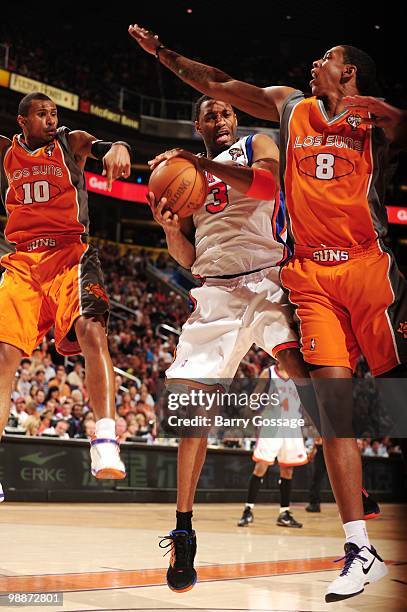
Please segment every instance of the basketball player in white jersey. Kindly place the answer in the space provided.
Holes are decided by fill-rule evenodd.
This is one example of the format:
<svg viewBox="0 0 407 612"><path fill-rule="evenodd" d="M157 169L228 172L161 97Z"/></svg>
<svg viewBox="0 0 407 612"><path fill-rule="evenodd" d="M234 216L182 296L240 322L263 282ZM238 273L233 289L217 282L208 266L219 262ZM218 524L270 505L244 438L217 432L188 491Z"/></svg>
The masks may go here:
<svg viewBox="0 0 407 612"><path fill-rule="evenodd" d="M195 126L206 146L206 156L198 157L186 151L174 150L158 156L150 164L153 169L163 160L175 155L189 159L207 173L209 194L205 205L191 217L181 219L166 208L165 197L157 204L153 193L148 194L155 220L164 227L169 252L177 262L204 280L203 285L190 291L195 309L183 327L177 348L175 360L166 373L168 383L182 382L190 387L208 388L208 380L233 379L240 362L254 342L277 359L292 378L305 379L307 375L299 350L297 336L293 328L291 309L279 281L280 265L288 253L284 240L284 213L279 194L278 171L278 148L272 139L262 133L238 139L236 114L229 104L203 96L197 101ZM206 453L207 439L203 437L181 437L178 456L177 526L168 537L173 552L166 580L170 588L178 592L189 590L196 583L196 573L193 564L196 548L195 533L192 529L192 507L197 484Z"/></svg>
<svg viewBox="0 0 407 612"><path fill-rule="evenodd" d="M279 437L279 431L275 432L263 425L258 433L258 437L252 458L256 464L249 482L247 502L238 526L245 526L253 522L253 508L261 485L269 467L278 459L280 474L279 484L280 496L280 511L276 523L279 527L301 528L303 524L296 521L290 510L291 487L294 467L308 463L307 453L303 439L296 431L295 437ZM266 391L270 396L276 389L279 397L279 407L266 407L263 413L263 417L282 417L290 419L301 419L301 403L294 383L278 363L263 370L254 393Z"/></svg>

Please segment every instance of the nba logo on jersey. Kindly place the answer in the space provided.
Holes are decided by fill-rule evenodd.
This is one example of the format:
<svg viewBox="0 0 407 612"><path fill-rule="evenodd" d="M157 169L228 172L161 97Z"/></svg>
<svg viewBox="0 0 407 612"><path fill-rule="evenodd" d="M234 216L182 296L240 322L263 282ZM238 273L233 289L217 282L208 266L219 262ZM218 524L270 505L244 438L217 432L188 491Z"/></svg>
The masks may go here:
<svg viewBox="0 0 407 612"><path fill-rule="evenodd" d="M48 157L51 157L56 144L52 143L45 148L45 152Z"/></svg>
<svg viewBox="0 0 407 612"><path fill-rule="evenodd" d="M315 338L311 338L310 343L310 350L315 350Z"/></svg>
<svg viewBox="0 0 407 612"><path fill-rule="evenodd" d="M240 147L238 148L231 148L229 149L229 153L232 158L233 161L236 161L239 157L243 156L243 152L241 148Z"/></svg>
<svg viewBox="0 0 407 612"><path fill-rule="evenodd" d="M357 114L355 115L352 114L347 117L347 123L351 126L353 130L357 129L361 124L362 123L362 119L360 115Z"/></svg>

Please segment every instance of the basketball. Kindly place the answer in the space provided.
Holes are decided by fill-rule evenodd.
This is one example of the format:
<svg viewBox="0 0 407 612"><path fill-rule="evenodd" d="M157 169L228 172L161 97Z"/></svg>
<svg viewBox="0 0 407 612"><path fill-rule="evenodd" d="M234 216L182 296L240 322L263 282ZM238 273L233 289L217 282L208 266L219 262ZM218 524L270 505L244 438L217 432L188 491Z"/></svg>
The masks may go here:
<svg viewBox="0 0 407 612"><path fill-rule="evenodd" d="M207 196L208 187L206 178L204 172L197 168L193 163L186 159L181 157L173 157L160 163L153 171L150 177L149 184L149 191L153 192L156 198L157 202L163 197L167 198L167 208L180 217L187 217L191 215L204 204Z"/></svg>

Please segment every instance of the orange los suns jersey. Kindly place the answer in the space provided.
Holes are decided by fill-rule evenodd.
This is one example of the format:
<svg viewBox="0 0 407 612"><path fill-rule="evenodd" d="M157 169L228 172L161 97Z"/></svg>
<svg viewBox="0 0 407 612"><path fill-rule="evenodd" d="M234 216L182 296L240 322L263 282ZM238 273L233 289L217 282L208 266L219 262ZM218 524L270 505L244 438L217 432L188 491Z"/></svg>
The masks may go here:
<svg viewBox="0 0 407 612"><path fill-rule="evenodd" d="M383 131L362 122L361 115L356 111L345 110L337 116L329 118L322 101L314 97L305 99L302 92L296 91L287 99L282 113L280 139L280 166L281 182L290 219L290 232L295 244L313 247L324 246L349 247L366 244L385 235L387 230L387 216L383 202L387 144Z"/></svg>
<svg viewBox="0 0 407 612"><path fill-rule="evenodd" d="M69 145L67 137L70 129L60 126L53 141L45 146L33 151L27 147L21 134L13 137L12 143L4 155L2 173L2 198L8 216L5 232L6 239L11 243L19 244L46 237L79 235L88 233L88 202L84 174L77 164Z"/></svg>

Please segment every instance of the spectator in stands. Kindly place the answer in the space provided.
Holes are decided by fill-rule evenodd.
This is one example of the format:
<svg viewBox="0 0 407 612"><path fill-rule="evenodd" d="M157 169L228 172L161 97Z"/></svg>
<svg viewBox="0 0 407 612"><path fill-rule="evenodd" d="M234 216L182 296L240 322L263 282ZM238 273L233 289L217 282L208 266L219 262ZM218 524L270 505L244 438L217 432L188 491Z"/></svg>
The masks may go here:
<svg viewBox="0 0 407 612"><path fill-rule="evenodd" d="M35 391L34 400L36 407L36 411L40 413L45 407L45 399L46 397L44 391L41 389L39 389Z"/></svg>
<svg viewBox="0 0 407 612"><path fill-rule="evenodd" d="M83 406L79 403L74 403L71 410L71 415L67 422L69 423L69 428L68 433L71 438L80 436L83 432L82 422L83 420Z"/></svg>
<svg viewBox="0 0 407 612"><path fill-rule="evenodd" d="M96 422L92 419L88 419L84 424L84 433L80 436L76 436L79 437L84 437L88 439L90 439L95 436L96 430Z"/></svg>
<svg viewBox="0 0 407 612"><path fill-rule="evenodd" d="M40 423L37 435L41 435L46 429L50 428L52 424L53 414L50 410L45 410L39 415L40 421Z"/></svg>
<svg viewBox="0 0 407 612"><path fill-rule="evenodd" d="M24 426L24 427L26 431L26 436L35 436L39 435L39 431L41 423L40 418L36 416L29 416L27 420L25 421Z"/></svg>
<svg viewBox="0 0 407 612"><path fill-rule="evenodd" d="M18 426L23 426L29 417L29 415L26 411L26 405L27 407L26 401L24 397L20 396L21 397L17 397L11 409L11 415L16 416Z"/></svg>
<svg viewBox="0 0 407 612"><path fill-rule="evenodd" d="M136 406L134 402L131 398L131 396L129 392L124 392L122 396L122 401L120 405L118 410L118 414L123 417Z"/></svg>
<svg viewBox="0 0 407 612"><path fill-rule="evenodd" d="M364 456L379 457L388 457L388 453L386 447L379 441L381 440L374 440L371 445L372 446L367 447L364 452Z"/></svg>
<svg viewBox="0 0 407 612"><path fill-rule="evenodd" d="M60 410L57 415L58 419L63 420L69 422L72 416L72 407L73 403L69 400L65 400L61 406Z"/></svg>
<svg viewBox="0 0 407 612"><path fill-rule="evenodd" d="M74 365L73 370L69 373L67 377L67 381L71 387L76 387L82 390L84 385L84 368L81 362L77 361Z"/></svg>
<svg viewBox="0 0 407 612"><path fill-rule="evenodd" d="M69 425L65 420L60 420L55 423L54 427L53 425L43 431L41 435L46 436L53 436L57 437L61 439L69 439L68 428L69 430Z"/></svg>
<svg viewBox="0 0 407 612"><path fill-rule="evenodd" d="M30 373L28 369L25 368L21 370L19 378L16 385L16 390L20 396L26 397L30 397L31 383L31 377Z"/></svg>
<svg viewBox="0 0 407 612"><path fill-rule="evenodd" d="M45 372L44 368L38 368L35 373L35 375L31 382L32 382L32 384L36 386L36 388L41 390L45 393L46 393L48 388L48 384L46 380Z"/></svg>
<svg viewBox="0 0 407 612"><path fill-rule="evenodd" d="M48 383L50 379L54 378L56 376L56 372L54 367L53 367L51 358L50 357L48 353L47 356L43 358L43 363L45 375L45 379Z"/></svg>
<svg viewBox="0 0 407 612"><path fill-rule="evenodd" d="M137 436L147 439L149 442L153 442L154 437L155 433L155 422L153 421L149 422L145 414L141 412L136 415L135 421L138 427Z"/></svg>
<svg viewBox="0 0 407 612"><path fill-rule="evenodd" d="M62 401L71 394L71 389L69 385L66 381L67 377L65 367L62 365L58 365L56 370L56 374L55 378L51 379L49 382L49 388L56 386L59 391L59 399Z"/></svg>
<svg viewBox="0 0 407 612"><path fill-rule="evenodd" d="M127 430L127 424L124 418L118 418L116 421L116 435L118 438L119 442L124 442L129 435L128 431Z"/></svg>
<svg viewBox="0 0 407 612"><path fill-rule="evenodd" d="M58 401L52 398L50 399L45 401L45 408L46 410L50 410L53 413L51 414L56 414L59 409L60 409L60 405Z"/></svg>
<svg viewBox="0 0 407 612"><path fill-rule="evenodd" d="M148 387L145 383L143 383L140 388L139 394L134 398L138 401L141 401L146 404L152 408L154 408L155 404L154 400L152 396L149 392Z"/></svg>
<svg viewBox="0 0 407 612"><path fill-rule="evenodd" d="M58 386L54 385L50 386L49 386L47 395L46 396L45 401L48 402L49 400L53 400L54 402L59 403L59 398L60 392Z"/></svg>
<svg viewBox="0 0 407 612"><path fill-rule="evenodd" d="M73 389L71 393L71 398L74 403L83 403L84 400L84 396L83 392L79 389Z"/></svg>

